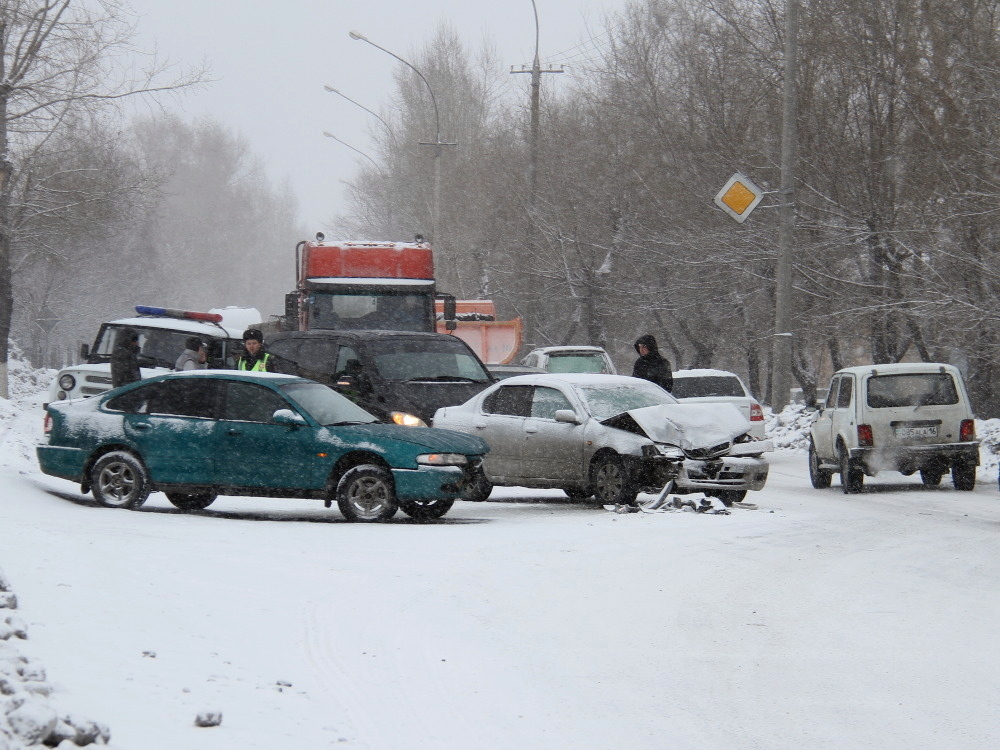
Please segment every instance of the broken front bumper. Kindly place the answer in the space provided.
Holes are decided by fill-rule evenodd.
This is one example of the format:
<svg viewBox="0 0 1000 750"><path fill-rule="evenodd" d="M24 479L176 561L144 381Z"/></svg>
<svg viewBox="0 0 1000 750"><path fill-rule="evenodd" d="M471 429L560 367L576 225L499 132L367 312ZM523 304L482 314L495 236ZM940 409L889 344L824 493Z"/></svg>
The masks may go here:
<svg viewBox="0 0 1000 750"><path fill-rule="evenodd" d="M708 460L685 460L675 481L678 488L691 491L724 490L761 490L766 482L769 470L769 463L761 457L744 457L726 456L721 458Z"/></svg>

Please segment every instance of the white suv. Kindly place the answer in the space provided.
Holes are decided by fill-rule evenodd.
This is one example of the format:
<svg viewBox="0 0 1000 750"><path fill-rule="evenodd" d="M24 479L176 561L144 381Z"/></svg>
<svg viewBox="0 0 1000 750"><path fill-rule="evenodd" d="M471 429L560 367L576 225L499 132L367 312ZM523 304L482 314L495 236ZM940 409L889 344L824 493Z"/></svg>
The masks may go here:
<svg viewBox="0 0 1000 750"><path fill-rule="evenodd" d="M918 471L925 486L936 486L949 470L956 490L974 489L980 447L975 434L974 418L961 374L955 366L935 363L895 363L844 368L833 375L826 401L810 428L809 464L810 476L813 488L828 488L834 473L840 474L843 491L850 494L861 491L865 475L874 476L881 470L891 470L910 475Z"/></svg>

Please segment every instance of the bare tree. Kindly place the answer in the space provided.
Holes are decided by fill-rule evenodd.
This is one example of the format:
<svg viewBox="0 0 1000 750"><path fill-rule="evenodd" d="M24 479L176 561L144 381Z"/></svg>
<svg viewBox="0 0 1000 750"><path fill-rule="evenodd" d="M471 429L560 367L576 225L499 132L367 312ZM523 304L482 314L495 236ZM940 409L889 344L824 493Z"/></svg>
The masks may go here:
<svg viewBox="0 0 1000 750"><path fill-rule="evenodd" d="M183 88L203 80L203 73L196 71L165 83L166 66L151 60L149 68L138 73L120 66L120 53L126 52L135 33L124 6L115 0L105 0L92 7L79 6L68 0L0 0L0 397L8 396L7 367L13 312L12 250L20 227L12 221L12 211L19 206L22 184L18 176L24 154L30 153L63 128L72 113L96 110L124 97Z"/></svg>

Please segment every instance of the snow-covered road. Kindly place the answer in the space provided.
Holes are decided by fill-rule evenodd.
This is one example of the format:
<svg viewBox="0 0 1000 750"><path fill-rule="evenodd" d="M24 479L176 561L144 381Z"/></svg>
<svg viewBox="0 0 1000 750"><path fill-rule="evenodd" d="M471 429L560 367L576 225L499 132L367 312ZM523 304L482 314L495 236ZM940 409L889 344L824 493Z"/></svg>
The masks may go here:
<svg viewBox="0 0 1000 750"><path fill-rule="evenodd" d="M728 516L681 512L621 515L564 500L560 493L497 489L488 504L459 503L441 524L350 525L315 501L222 498L203 514L184 514L156 493L140 512L101 509L69 483L8 466L0 509L0 562L17 593L31 635L21 648L46 664L59 703L110 725L113 747L127 750L359 747L373 750L642 749L987 748L1000 735L997 624L1000 614L996 566L1000 515L996 478L983 473L973 493L921 488L917 479L885 474L855 497L809 487L803 453L774 453L768 488L751 496L759 510L736 509ZM224 713L221 727L196 728L192 719L206 709Z"/></svg>

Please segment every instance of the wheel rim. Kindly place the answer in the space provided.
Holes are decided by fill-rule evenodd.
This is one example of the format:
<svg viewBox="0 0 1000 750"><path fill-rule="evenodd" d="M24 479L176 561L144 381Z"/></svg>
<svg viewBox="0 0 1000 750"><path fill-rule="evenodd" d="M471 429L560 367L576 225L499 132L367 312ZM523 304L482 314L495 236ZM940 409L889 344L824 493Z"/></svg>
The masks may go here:
<svg viewBox="0 0 1000 750"><path fill-rule="evenodd" d="M613 462L608 461L601 465L596 473L595 482L595 493L605 504L616 502L622 496L624 488L624 478L619 466Z"/></svg>
<svg viewBox="0 0 1000 750"><path fill-rule="evenodd" d="M126 505L135 494L137 481L132 468L123 462L114 462L103 467L98 478L98 486L102 496L108 504L119 505Z"/></svg>
<svg viewBox="0 0 1000 750"><path fill-rule="evenodd" d="M358 479L352 483L347 494L347 499L359 518L366 519L374 519L379 517L384 511L387 506L390 495L390 489L384 481L376 477L366 477Z"/></svg>

